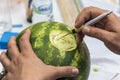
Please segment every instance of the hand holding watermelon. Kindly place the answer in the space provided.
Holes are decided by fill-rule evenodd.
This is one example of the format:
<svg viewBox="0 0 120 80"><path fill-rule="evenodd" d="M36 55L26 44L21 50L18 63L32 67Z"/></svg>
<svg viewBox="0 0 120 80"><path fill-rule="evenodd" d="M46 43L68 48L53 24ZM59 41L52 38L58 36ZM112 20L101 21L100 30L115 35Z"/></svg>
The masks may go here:
<svg viewBox="0 0 120 80"><path fill-rule="evenodd" d="M22 37L21 37L19 41L20 49L18 49L16 42L16 40L13 36L10 40L8 46L8 55L10 58L9 60L3 51L2 55L0 57L0 61L1 61L4 67L7 71L7 73L2 80L53 80L63 77L73 77L77 75L79 70L74 67L67 66L65 67L57 67L49 65L44 64L35 54L33 50L29 41L30 35L30 31L28 30L26 30Z"/></svg>
<svg viewBox="0 0 120 80"><path fill-rule="evenodd" d="M15 42L15 38L11 38L8 47L8 55L6 56L11 57L8 59L3 53L1 56L1 61L5 68L7 72L5 78L7 78L11 80L18 80L17 77L21 77L20 78L20 80L24 80L21 78L25 77L25 80L31 80L29 79L36 80L80 80L87 80L88 78L89 73L90 69L90 57L89 52L84 42L80 43L82 44L77 44L76 42L76 38L74 34L71 34L62 38L63 39L58 39L62 36L69 33L71 31L70 27L64 24L57 22L42 22L30 26L29 28L28 26L29 31L23 30L17 37ZM31 35L30 35L30 30L31 31ZM80 73L77 72L81 71L80 72ZM17 79L12 79L15 78ZM24 33L25 31L25 35Z"/></svg>

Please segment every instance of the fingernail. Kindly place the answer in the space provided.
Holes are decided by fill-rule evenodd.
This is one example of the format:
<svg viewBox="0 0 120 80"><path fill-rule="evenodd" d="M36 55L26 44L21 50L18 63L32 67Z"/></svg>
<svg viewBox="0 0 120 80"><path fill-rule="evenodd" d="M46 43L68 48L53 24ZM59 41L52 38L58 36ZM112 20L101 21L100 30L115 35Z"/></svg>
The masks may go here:
<svg viewBox="0 0 120 80"><path fill-rule="evenodd" d="M72 69L72 76L74 76L78 75L79 71L77 68L73 68L75 69Z"/></svg>
<svg viewBox="0 0 120 80"><path fill-rule="evenodd" d="M89 33L90 32L90 28L88 27L84 27L83 29L83 33Z"/></svg>
<svg viewBox="0 0 120 80"><path fill-rule="evenodd" d="M26 29L26 31L29 31L29 29Z"/></svg>

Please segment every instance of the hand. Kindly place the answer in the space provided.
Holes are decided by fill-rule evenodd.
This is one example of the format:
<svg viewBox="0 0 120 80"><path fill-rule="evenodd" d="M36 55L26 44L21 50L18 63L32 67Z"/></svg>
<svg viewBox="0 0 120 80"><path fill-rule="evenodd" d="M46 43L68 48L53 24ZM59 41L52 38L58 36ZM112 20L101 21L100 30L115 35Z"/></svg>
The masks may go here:
<svg viewBox="0 0 120 80"><path fill-rule="evenodd" d="M26 30L25 32L19 41L20 49L20 51L17 46L15 37L12 37L9 42L8 45L8 53L9 59L5 54L5 52L2 53L0 57L0 60L4 67L7 71L7 73L3 78L2 80L56 80L57 78L66 77L73 77L77 75L79 70L74 67L67 66L65 67L57 67L49 65L44 64L41 60L37 57L32 49L31 45L29 41L30 35L30 30Z"/></svg>
<svg viewBox="0 0 120 80"><path fill-rule="evenodd" d="M104 42L105 45L112 51L118 54L120 54L120 21L118 17L114 14L113 13L107 16L107 17L95 24L91 26L84 26L83 30L82 31L83 34L99 39ZM86 22L92 19L105 12L107 11L105 10L103 10L98 8L92 7L87 7L89 8L85 8L78 16L76 20L76 28L77 28L82 25ZM82 34L77 34L79 35L78 38L78 43L80 43L80 42L83 37L79 36Z"/></svg>

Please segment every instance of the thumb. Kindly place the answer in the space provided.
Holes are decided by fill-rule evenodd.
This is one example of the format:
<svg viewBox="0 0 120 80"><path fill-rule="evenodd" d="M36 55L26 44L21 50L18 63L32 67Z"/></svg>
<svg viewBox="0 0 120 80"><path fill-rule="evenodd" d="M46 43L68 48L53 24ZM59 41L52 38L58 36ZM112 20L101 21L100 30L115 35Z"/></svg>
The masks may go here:
<svg viewBox="0 0 120 80"><path fill-rule="evenodd" d="M96 38L103 41L107 41L110 40L110 36L112 36L111 32L109 32L106 30L101 29L96 27L86 26L84 26L83 31L82 29L83 34L88 35L88 36Z"/></svg>
<svg viewBox="0 0 120 80"><path fill-rule="evenodd" d="M56 67L56 75L55 73L56 79L66 77L74 77L78 75L79 74L79 70L77 68L69 66L66 66L62 67Z"/></svg>

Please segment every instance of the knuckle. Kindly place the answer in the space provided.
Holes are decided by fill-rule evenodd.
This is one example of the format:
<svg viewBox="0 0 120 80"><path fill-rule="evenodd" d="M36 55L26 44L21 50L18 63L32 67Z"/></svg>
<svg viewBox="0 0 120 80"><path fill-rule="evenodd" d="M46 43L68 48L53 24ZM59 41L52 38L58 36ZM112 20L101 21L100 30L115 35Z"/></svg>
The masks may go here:
<svg viewBox="0 0 120 80"><path fill-rule="evenodd" d="M19 42L23 42L26 41L26 37L22 36L19 41Z"/></svg>
<svg viewBox="0 0 120 80"><path fill-rule="evenodd" d="M0 56L0 60L4 60L6 53L4 52L2 52Z"/></svg>
<svg viewBox="0 0 120 80"><path fill-rule="evenodd" d="M12 61L14 65L18 65L18 63L17 59L12 59Z"/></svg>
<svg viewBox="0 0 120 80"><path fill-rule="evenodd" d="M24 56L18 56L17 59L18 63L24 62L23 57Z"/></svg>
<svg viewBox="0 0 120 80"><path fill-rule="evenodd" d="M4 59L4 55L3 57L4 53L3 51L0 56L0 61L3 61Z"/></svg>
<svg viewBox="0 0 120 80"><path fill-rule="evenodd" d="M103 35L100 33L95 32L94 35L94 36L99 37Z"/></svg>
<svg viewBox="0 0 120 80"><path fill-rule="evenodd" d="M15 40L15 38L13 37L11 37L8 43L8 47L10 48L14 45L16 45Z"/></svg>
<svg viewBox="0 0 120 80"><path fill-rule="evenodd" d="M17 59L19 64L23 64L24 60L23 57L19 56L21 57L17 57L19 58Z"/></svg>
<svg viewBox="0 0 120 80"><path fill-rule="evenodd" d="M91 36L94 37L98 38L103 36L101 35L103 34L96 32L98 31L93 31L95 32L91 32Z"/></svg>
<svg viewBox="0 0 120 80"><path fill-rule="evenodd" d="M11 68L14 69L15 66L19 66L23 64L24 61L23 61L21 56L17 56L19 57L14 58L11 60L12 62Z"/></svg>
<svg viewBox="0 0 120 80"><path fill-rule="evenodd" d="M54 67L50 65L49 67L51 68L55 75L56 74L60 74L60 70L59 67Z"/></svg>

